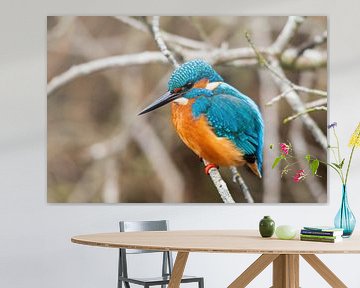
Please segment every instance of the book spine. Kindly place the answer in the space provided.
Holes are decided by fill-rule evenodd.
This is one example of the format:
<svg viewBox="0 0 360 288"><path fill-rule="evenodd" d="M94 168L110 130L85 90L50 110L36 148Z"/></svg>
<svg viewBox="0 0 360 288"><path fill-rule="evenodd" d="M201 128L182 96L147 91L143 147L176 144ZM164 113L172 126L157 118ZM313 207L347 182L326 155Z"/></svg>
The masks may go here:
<svg viewBox="0 0 360 288"><path fill-rule="evenodd" d="M329 239L321 238L317 238L301 237L301 239L300 237L301 241L309 241L320 242L335 243L335 239Z"/></svg>
<svg viewBox="0 0 360 288"><path fill-rule="evenodd" d="M333 236L329 236L313 235L308 235L300 234L301 237L306 238L322 239L336 239L341 237L339 236L340 237Z"/></svg>
<svg viewBox="0 0 360 288"><path fill-rule="evenodd" d="M310 230L306 230L302 229L301 232L301 234L306 235L311 235L328 236L334 236L334 232L328 231L320 231Z"/></svg>

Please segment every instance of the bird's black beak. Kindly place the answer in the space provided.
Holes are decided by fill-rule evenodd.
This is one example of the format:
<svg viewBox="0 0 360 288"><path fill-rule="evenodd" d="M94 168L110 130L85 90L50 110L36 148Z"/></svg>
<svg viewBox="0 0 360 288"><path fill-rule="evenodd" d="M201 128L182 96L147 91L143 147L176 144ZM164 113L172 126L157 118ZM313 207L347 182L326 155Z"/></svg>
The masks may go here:
<svg viewBox="0 0 360 288"><path fill-rule="evenodd" d="M156 109L176 99L181 97L183 94L184 93L179 93L169 92L169 91L167 92L156 100L151 104L139 113L138 115L141 115L147 113Z"/></svg>

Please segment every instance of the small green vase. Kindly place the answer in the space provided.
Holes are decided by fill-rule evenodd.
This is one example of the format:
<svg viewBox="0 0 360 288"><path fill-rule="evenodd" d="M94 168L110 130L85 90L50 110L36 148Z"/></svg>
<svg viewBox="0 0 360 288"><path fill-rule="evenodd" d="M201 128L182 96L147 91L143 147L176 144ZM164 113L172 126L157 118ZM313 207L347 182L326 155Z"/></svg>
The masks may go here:
<svg viewBox="0 0 360 288"><path fill-rule="evenodd" d="M259 231L262 237L270 237L274 234L275 228L275 223L271 218L270 216L264 216L264 217L259 223Z"/></svg>

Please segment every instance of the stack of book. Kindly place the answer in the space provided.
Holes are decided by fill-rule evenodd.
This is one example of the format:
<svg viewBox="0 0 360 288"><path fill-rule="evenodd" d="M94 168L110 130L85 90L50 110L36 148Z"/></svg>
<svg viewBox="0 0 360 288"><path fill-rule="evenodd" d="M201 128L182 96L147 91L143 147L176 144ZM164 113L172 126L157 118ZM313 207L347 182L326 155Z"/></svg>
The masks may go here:
<svg viewBox="0 0 360 288"><path fill-rule="evenodd" d="M303 241L309 241L324 242L335 243L341 241L342 241L343 229L339 228L329 227L304 227L301 231L300 235L300 239Z"/></svg>

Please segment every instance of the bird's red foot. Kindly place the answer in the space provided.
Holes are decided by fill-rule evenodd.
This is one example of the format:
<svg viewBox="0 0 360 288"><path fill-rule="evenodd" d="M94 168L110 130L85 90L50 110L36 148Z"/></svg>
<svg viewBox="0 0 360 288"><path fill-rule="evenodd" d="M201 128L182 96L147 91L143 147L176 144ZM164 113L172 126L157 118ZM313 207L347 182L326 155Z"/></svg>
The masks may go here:
<svg viewBox="0 0 360 288"><path fill-rule="evenodd" d="M217 168L220 168L216 165L212 163L210 163L206 165L204 169L205 173L205 174L209 175L209 171L213 168L219 169Z"/></svg>

